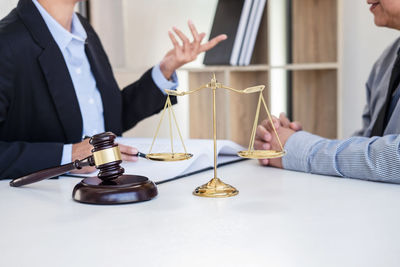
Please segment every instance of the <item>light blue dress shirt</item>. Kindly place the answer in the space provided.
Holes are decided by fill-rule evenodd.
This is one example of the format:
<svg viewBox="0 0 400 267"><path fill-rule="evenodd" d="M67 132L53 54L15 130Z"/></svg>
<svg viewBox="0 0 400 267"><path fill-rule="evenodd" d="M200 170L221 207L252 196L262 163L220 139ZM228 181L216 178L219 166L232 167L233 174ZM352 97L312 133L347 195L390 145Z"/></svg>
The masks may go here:
<svg viewBox="0 0 400 267"><path fill-rule="evenodd" d="M91 70L89 62L85 52L85 43L87 35L77 15L74 13L72 19L71 32L68 31L57 22L40 4L37 0L32 0L39 11L55 41L59 47L62 53L70 74L78 101L83 121L83 128L82 137L87 136L91 136L105 131L102 99ZM165 78L162 73L158 64L152 70L152 77L155 83L160 89L175 89L178 85L176 73L173 74L170 81ZM71 162L72 148L72 144L66 144L64 146L61 164L65 164Z"/></svg>
<svg viewBox="0 0 400 267"><path fill-rule="evenodd" d="M388 135L381 137L370 137L356 136L343 140L330 140L304 131L300 131L292 135L287 141L285 145L285 149L288 153L283 158L283 165L285 169L328 175L355 178L366 180L396 183L400 183L400 135L396 134Z"/></svg>
<svg viewBox="0 0 400 267"><path fill-rule="evenodd" d="M380 111L385 102L391 74L393 66L397 56L397 52L400 46L400 37L392 45L388 47L374 65L366 85L367 104L363 113L363 129L357 132L355 136L342 140L331 140L303 131L296 132L286 141L285 148L287 155L282 158L283 167L287 169L320 174L354 178L377 181L396 183L400 183L400 102L398 98L393 100L391 108L393 112L384 131L384 137L370 137L372 129Z"/></svg>

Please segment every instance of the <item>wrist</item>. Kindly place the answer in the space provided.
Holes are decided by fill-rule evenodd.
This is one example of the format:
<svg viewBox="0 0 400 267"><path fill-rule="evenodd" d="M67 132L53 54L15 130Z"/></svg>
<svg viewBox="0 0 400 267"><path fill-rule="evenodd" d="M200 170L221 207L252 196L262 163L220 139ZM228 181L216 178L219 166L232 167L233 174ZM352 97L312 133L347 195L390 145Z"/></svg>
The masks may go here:
<svg viewBox="0 0 400 267"><path fill-rule="evenodd" d="M161 61L159 65L160 67L160 69L163 75L167 80L171 80L172 74L173 74L175 70L176 69L172 67L167 64L163 61Z"/></svg>

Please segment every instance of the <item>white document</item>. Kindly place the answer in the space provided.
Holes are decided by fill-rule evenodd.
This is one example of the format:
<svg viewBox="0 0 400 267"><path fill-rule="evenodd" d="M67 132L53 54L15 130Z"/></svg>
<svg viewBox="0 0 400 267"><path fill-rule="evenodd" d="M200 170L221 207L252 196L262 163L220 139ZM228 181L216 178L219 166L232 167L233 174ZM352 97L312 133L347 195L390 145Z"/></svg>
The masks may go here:
<svg viewBox="0 0 400 267"><path fill-rule="evenodd" d="M154 182L162 181L205 169L213 167L214 163L213 152L213 140L203 139L189 139L184 141L188 153L194 154L192 158L187 160L171 162L163 161L154 161L139 157L138 162L124 162L120 165L125 169L125 174L129 174L142 175L147 177ZM217 164L220 164L237 161L241 159L236 152L247 149L229 140L217 140L217 153L218 155ZM132 146L136 148L141 152L147 154L150 148L152 140L151 138L117 138L115 142ZM151 153L171 153L171 144L170 139L157 138ZM184 152L180 139L174 139L174 152L179 153ZM76 176L94 176L98 173L84 174L80 174Z"/></svg>

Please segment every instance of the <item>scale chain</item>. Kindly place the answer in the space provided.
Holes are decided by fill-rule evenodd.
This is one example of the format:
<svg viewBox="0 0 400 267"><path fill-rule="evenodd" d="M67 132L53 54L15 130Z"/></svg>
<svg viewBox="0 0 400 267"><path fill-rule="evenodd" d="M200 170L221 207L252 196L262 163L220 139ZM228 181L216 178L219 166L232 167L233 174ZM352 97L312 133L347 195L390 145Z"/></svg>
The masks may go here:
<svg viewBox="0 0 400 267"><path fill-rule="evenodd" d="M274 123L271 116L264 99L262 96L262 101L265 108L270 122L274 132L277 138L279 144L281 148L281 151L285 151L284 150L279 137L275 128Z"/></svg>
<svg viewBox="0 0 400 267"><path fill-rule="evenodd" d="M148 154L150 154L152 150L154 143L156 139L157 138L161 123L163 119L166 109L166 108L168 104L169 94L168 96L162 112L160 121L157 127L156 132L149 150Z"/></svg>
<svg viewBox="0 0 400 267"><path fill-rule="evenodd" d="M256 113L254 121L253 128L250 141L248 150L250 151L254 150L254 144L256 131L258 122L260 109L261 105L261 100L262 92L260 92L259 98L257 106Z"/></svg>
<svg viewBox="0 0 400 267"><path fill-rule="evenodd" d="M169 95L168 94L167 103L168 115L169 121L170 135L171 147L172 157L174 156L173 143L172 127L171 122L171 103Z"/></svg>

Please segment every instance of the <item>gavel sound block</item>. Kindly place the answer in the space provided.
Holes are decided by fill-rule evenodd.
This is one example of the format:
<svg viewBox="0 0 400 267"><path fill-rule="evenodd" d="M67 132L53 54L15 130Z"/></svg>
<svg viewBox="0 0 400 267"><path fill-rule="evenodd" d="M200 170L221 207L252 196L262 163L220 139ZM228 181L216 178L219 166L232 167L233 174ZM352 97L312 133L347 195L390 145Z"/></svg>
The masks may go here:
<svg viewBox="0 0 400 267"><path fill-rule="evenodd" d="M93 146L92 155L82 160L77 160L74 162L54 168L44 170L22 177L15 179L9 183L12 187L17 187L60 175L75 169L80 169L85 166L95 166L99 171L97 177L90 177L84 179L74 187L72 194L73 199L79 202L94 204L119 204L146 201L155 197L158 193L156 185L146 177L135 175L124 175L124 169L119 165L122 163L121 156L118 145L114 143L116 136L110 132L106 132L93 136L89 141Z"/></svg>
<svg viewBox="0 0 400 267"><path fill-rule="evenodd" d="M74 187L72 194L73 198L77 201L85 203L98 204L116 204L138 202L149 200L155 197L158 193L156 185L146 177L135 175L123 175L124 169L119 165L122 163L121 156L118 145L113 143L116 137L113 133L108 132L92 136L90 142L94 148L92 151L95 165L99 172L97 177L92 177L86 178Z"/></svg>

